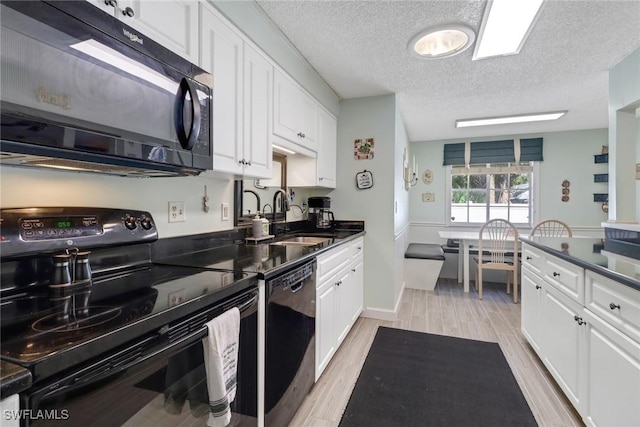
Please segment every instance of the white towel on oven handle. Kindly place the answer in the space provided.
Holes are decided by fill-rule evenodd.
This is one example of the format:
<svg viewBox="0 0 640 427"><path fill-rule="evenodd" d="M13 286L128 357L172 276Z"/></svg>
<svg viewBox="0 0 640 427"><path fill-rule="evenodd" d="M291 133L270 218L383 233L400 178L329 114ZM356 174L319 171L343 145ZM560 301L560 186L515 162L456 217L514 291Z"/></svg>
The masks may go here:
<svg viewBox="0 0 640 427"><path fill-rule="evenodd" d="M204 351L204 357L210 410L207 425L211 427L223 427L229 424L231 420L230 404L235 398L236 390L237 370L240 324L240 310L235 306L209 322L205 325L208 329L208 336L202 340Z"/></svg>

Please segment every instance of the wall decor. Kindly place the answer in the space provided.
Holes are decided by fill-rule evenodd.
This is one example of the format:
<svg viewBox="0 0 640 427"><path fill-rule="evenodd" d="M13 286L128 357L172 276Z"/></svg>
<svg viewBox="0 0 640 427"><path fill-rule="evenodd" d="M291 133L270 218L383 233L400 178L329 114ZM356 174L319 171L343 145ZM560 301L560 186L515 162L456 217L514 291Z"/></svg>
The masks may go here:
<svg viewBox="0 0 640 427"><path fill-rule="evenodd" d="M374 138L368 138L364 139L354 139L354 158L357 160L368 160L374 158Z"/></svg>
<svg viewBox="0 0 640 427"><path fill-rule="evenodd" d="M433 173L432 171L427 169L423 174L423 175L422 179L425 184L431 184L433 181Z"/></svg>
<svg viewBox="0 0 640 427"><path fill-rule="evenodd" d="M358 189L368 189L372 187L373 185L373 179L371 171L363 170L365 171L360 172L356 174L356 185Z"/></svg>
<svg viewBox="0 0 640 427"><path fill-rule="evenodd" d="M570 191L569 189L570 185L570 181L564 179L561 185L562 187L562 194L561 201L564 202L568 202L569 200L569 195Z"/></svg>

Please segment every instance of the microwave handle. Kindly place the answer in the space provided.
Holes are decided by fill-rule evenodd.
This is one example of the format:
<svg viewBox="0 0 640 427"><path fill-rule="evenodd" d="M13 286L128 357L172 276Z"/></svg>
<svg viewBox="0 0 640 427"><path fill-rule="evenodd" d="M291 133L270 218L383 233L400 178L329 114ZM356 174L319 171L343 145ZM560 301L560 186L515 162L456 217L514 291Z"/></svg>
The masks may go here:
<svg viewBox="0 0 640 427"><path fill-rule="evenodd" d="M199 137L200 130L201 114L199 100L195 86L187 78L182 78L179 88L175 103L176 129L177 135L180 143L183 148L191 151ZM191 111L193 120L188 135L185 131L185 126L183 112L185 107L187 94L189 94L191 99Z"/></svg>

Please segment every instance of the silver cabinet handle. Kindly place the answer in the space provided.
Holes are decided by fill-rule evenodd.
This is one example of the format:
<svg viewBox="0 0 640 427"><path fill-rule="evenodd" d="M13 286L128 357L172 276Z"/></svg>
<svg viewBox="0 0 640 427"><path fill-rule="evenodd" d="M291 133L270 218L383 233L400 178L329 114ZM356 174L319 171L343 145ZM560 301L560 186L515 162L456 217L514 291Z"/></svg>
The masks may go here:
<svg viewBox="0 0 640 427"><path fill-rule="evenodd" d="M620 309L620 305L618 304L611 303L610 302L609 307L611 310Z"/></svg>

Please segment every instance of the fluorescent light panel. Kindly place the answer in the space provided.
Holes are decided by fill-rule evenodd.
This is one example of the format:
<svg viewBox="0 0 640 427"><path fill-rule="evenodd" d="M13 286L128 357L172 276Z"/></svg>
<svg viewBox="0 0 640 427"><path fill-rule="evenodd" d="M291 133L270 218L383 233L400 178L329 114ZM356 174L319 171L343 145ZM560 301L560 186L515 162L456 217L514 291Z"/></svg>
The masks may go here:
<svg viewBox="0 0 640 427"><path fill-rule="evenodd" d="M524 115L508 116L489 118L471 119L457 120L455 124L455 128L491 125L508 124L541 121L560 119L567 111L561 111L559 112L554 112L530 114Z"/></svg>
<svg viewBox="0 0 640 427"><path fill-rule="evenodd" d="M478 39L475 48L473 58L475 60L489 57L516 54L520 51L530 31L542 5L544 0L493 0L488 2L483 19Z"/></svg>

